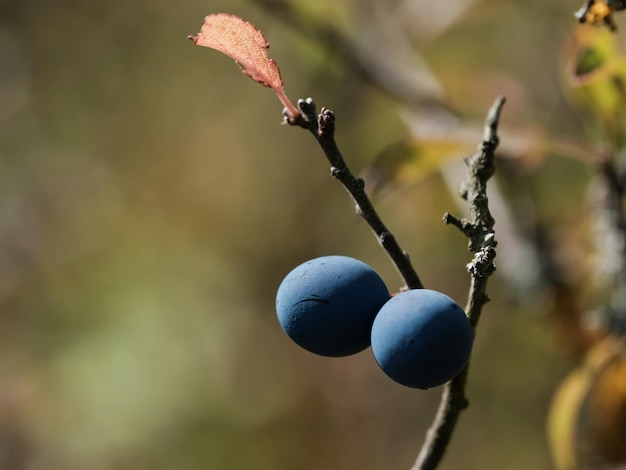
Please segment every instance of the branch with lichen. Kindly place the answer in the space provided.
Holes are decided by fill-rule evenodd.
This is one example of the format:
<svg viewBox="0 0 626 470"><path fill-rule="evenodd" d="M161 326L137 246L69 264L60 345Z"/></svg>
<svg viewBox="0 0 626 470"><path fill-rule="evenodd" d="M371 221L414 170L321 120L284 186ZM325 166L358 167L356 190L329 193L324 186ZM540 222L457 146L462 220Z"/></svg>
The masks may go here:
<svg viewBox="0 0 626 470"><path fill-rule="evenodd" d="M302 112L294 121L289 113L285 111L285 121L290 124L299 126L310 131L314 136L325 154L331 166L331 175L343 184L354 200L356 212L366 221L376 236L380 244L388 254L405 284L405 289L423 288L422 283L410 260L408 255L400 246L395 237L385 225L375 209L365 190L365 185L363 179L354 176L344 159L335 140L335 115L330 109L324 108L317 114L315 103L310 97L306 99L298 101L298 106Z"/></svg>
<svg viewBox="0 0 626 470"><path fill-rule="evenodd" d="M469 177L461 190L461 195L468 203L470 210L470 219L460 219L448 213L444 214L444 221L456 227L469 238L469 248L474 254L474 258L467 266L471 279L468 302L465 311L475 331L483 308L489 300L486 290L488 277L495 272L494 259L496 255L495 248L496 244L494 226L495 222L489 210L487 192L487 182L495 173L494 153L498 143L497 130L501 111L505 101L504 97L498 97L489 112L486 121L483 140L475 154L465 160ZM438 410L433 423L427 433L426 439L412 470L435 469L443 457L461 412L469 406L465 391L469 369L469 362L456 377L445 385Z"/></svg>

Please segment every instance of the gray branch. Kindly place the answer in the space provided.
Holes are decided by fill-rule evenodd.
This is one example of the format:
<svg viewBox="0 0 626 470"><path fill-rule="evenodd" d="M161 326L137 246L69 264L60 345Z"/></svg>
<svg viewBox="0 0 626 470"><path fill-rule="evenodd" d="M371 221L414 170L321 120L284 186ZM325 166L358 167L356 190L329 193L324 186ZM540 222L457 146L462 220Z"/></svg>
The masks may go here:
<svg viewBox="0 0 626 470"><path fill-rule="evenodd" d="M461 191L461 195L468 202L470 210L470 219L461 219L449 214L444 214L444 221L456 227L469 238L469 248L474 254L474 258L467 266L471 281L468 301L465 311L475 331L483 308L489 300L486 290L488 277L495 271L494 259L496 255L496 246L494 226L495 222L488 207L487 182L495 172L494 153L498 143L497 130L501 111L505 101L504 97L498 97L487 115L483 140L476 154L465 160L468 172L468 178ZM412 470L426 470L435 469L443 458L461 412L469 406L465 391L469 368L469 362L459 375L445 385L435 419L427 433L426 438Z"/></svg>

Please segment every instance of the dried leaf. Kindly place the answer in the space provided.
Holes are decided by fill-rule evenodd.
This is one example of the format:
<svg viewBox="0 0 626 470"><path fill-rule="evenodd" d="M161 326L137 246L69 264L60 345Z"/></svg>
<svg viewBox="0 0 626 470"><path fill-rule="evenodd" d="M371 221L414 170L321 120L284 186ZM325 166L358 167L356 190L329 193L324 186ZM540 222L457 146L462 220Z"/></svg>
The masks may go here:
<svg viewBox="0 0 626 470"><path fill-rule="evenodd" d="M267 50L269 46L261 31L250 23L234 15L221 13L206 16L200 34L188 36L195 44L217 50L234 59L246 75L261 84L274 90L292 118L298 117L299 112L286 96L283 87L283 83L278 65L274 60L269 58Z"/></svg>

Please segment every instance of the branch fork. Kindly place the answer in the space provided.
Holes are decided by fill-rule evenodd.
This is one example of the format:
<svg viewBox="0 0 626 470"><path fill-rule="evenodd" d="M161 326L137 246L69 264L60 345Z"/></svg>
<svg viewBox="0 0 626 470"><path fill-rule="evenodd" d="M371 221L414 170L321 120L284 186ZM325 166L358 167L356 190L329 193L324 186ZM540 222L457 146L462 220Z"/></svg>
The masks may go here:
<svg viewBox="0 0 626 470"><path fill-rule="evenodd" d="M469 203L470 219L460 218L448 213L444 215L445 223L455 226L469 239L469 249L475 256L466 266L471 278L469 296L465 311L472 327L475 330L484 305L490 300L486 292L487 280L495 271L496 244L494 226L495 222L488 207L487 182L495 173L494 153L499 141L497 130L500 115L505 99L500 96L493 104L486 119L483 139L475 155L465 159L469 177L459 193ZM357 214L364 218L391 259L405 283L404 289L424 288L407 254L401 249L395 238L382 222L365 191L364 181L354 176L345 161L335 141L335 115L330 109L322 108L318 116L314 100L308 98L297 102L301 112L295 118L286 108L284 114L286 123L309 130L315 137L331 165L331 175L343 184L355 202ZM465 391L469 368L469 362L460 373L444 386L438 410L412 470L426 470L435 469L443 458L461 412L469 406Z"/></svg>

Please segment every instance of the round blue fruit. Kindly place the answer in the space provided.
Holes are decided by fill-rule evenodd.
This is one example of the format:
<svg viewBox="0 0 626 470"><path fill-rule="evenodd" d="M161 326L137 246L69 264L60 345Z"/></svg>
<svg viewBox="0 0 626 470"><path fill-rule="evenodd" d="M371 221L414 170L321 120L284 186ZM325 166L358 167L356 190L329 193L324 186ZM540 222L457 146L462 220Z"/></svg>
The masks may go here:
<svg viewBox="0 0 626 470"><path fill-rule="evenodd" d="M448 296L436 291L424 289L416 289L402 292L392 298L381 308L372 326L371 337L372 350L375 358L382 370L393 380L406 386L423 389L434 387L443 384L456 376L466 364L470 355L474 337L473 330L462 308Z"/></svg>
<svg viewBox="0 0 626 470"><path fill-rule="evenodd" d="M383 281L373 269L361 261L346 256L325 256L308 261L295 268L284 278L277 292L276 307L279 322L290 338L303 348L320 355L336 357L354 354L367 348L370 344L370 334L373 321L380 308L391 297Z"/></svg>

